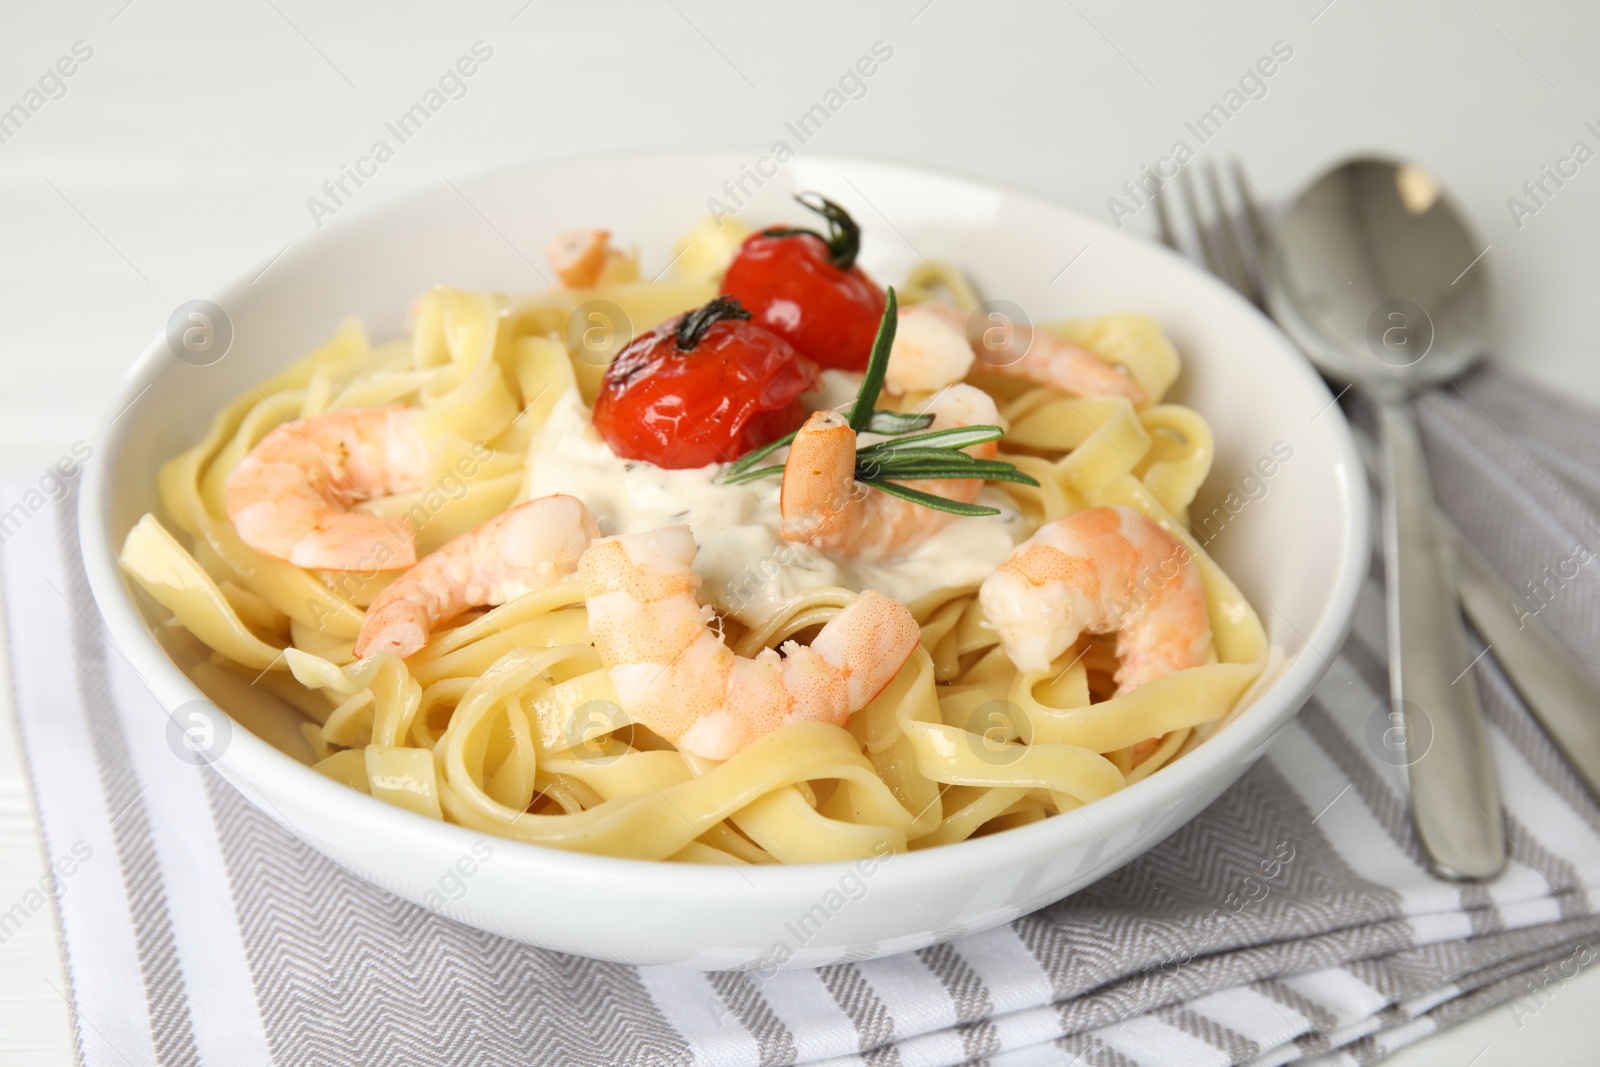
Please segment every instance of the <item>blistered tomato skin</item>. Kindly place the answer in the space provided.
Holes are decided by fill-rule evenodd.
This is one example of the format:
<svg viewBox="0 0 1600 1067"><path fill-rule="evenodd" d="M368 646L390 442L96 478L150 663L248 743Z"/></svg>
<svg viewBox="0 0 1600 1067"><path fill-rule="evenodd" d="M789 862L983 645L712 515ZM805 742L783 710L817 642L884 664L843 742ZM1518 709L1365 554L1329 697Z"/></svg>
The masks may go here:
<svg viewBox="0 0 1600 1067"><path fill-rule="evenodd" d="M833 264L829 244L814 234L800 232L779 236L761 232L747 238L725 274L721 292L735 297L753 314L753 321L787 340L797 351L823 367L859 372L865 368L885 305L885 293L856 265L843 270Z"/></svg>
<svg viewBox="0 0 1600 1067"><path fill-rule="evenodd" d="M820 372L813 362L798 354L787 341L750 321L729 318L712 323L688 352L679 349L677 318L634 340L620 352L607 371L594 407L593 423L616 455L671 469L694 468L731 461L798 428L808 414L799 397L820 387Z"/></svg>

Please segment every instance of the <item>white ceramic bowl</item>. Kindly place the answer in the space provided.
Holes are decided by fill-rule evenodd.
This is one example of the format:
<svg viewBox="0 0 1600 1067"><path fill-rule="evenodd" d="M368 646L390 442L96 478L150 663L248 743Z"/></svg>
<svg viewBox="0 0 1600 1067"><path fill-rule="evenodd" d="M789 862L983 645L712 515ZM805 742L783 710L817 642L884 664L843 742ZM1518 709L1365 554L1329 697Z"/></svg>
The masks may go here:
<svg viewBox="0 0 1600 1067"><path fill-rule="evenodd" d="M1185 358L1176 397L1207 416L1216 434L1216 463L1194 513L1246 501L1210 547L1254 603L1285 660L1276 678L1233 723L1190 755L1089 809L965 843L892 857L862 875L843 863L735 869L602 858L500 840L444 913L465 924L541 946L616 961L712 969L773 963L775 946L787 946L794 967L897 953L993 926L1068 895L1137 856L1192 818L1246 770L1309 695L1347 631L1368 559L1368 490L1348 429L1323 384L1279 332L1228 288L1167 251L1047 202L962 179L873 162L802 156L755 184L756 153L696 152L589 159L513 170L439 190L327 228L295 246L255 282L245 279L214 296L232 320L236 339L225 359L204 368L178 361L160 337L141 355L119 391L86 477L81 507L82 547L92 587L117 642L169 711L202 695L152 638L151 625L114 561L124 535L143 512L157 508L157 466L198 438L217 407L325 339L346 316L360 315L377 341L397 335L408 303L433 283L513 292L542 285L534 267L549 236L573 226L603 225L642 249L647 270L666 265L675 239L719 201L757 224L807 215L788 199L796 190L819 189L851 210L865 230L864 266L879 279L896 280L924 255L964 264L986 295L1014 300L1038 319L1134 309L1161 319ZM420 904L480 835L414 815L335 784L240 727L215 766L242 792L340 865ZM1294 454L1270 480L1248 481L1257 460L1281 440ZM747 196L726 191L742 179Z"/></svg>

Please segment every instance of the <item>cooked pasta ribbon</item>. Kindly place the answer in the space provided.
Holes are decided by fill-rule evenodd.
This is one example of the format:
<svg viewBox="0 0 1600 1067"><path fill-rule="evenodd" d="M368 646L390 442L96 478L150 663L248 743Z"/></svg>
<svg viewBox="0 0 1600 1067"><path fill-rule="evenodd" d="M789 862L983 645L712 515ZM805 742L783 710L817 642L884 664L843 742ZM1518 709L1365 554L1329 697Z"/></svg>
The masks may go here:
<svg viewBox="0 0 1600 1067"><path fill-rule="evenodd" d="M158 615L199 641L166 641L206 690L230 701L248 687L252 729L276 708L280 723L256 729L329 778L420 815L551 847L642 859L741 864L820 862L930 847L1037 821L1105 797L1152 774L1230 716L1270 658L1266 634L1248 601L1187 531L1187 512L1215 456L1210 428L1197 412L1161 399L1178 375L1179 356L1153 319L1120 314L1044 326L1125 369L1150 400L1140 408L1121 398L1072 397L1014 380L988 382L1008 425L1002 456L1040 484L1001 484L1032 527L1096 505L1127 505L1165 527L1198 561L1213 633L1214 661L1112 696L1110 642L1086 636L1043 672L1018 672L985 622L974 588L935 589L909 605L922 630L922 645L887 688L843 728L811 721L782 726L720 764L677 751L623 714L590 637L581 584L575 579L448 622L408 661L385 653L357 662L351 647L367 605L396 575L380 564L349 572L314 572L263 556L241 542L225 514L226 478L253 445L279 424L337 408L413 405L429 456L423 489L357 506L408 523L425 553L520 500L528 445L560 396L576 388L590 402L605 367L601 352L708 298L744 231L704 225L685 238L679 279L646 283L624 262L602 288L505 297L436 287L416 303L410 339L372 347L357 324L345 324L328 343L219 411L203 438L160 471L162 519L146 514L127 535L120 561ZM732 624L728 644L743 656L812 634L855 595L831 587L791 598L749 625ZM979 299L961 271L946 263L923 263L901 291L908 304L945 297L970 311Z"/></svg>

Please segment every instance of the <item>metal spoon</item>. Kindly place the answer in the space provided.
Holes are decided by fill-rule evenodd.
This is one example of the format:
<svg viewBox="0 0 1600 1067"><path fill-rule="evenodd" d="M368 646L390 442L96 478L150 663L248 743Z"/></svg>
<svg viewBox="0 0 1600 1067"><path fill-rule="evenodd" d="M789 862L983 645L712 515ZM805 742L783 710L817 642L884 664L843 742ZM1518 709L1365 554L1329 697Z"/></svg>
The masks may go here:
<svg viewBox="0 0 1600 1067"><path fill-rule="evenodd" d="M1579 664L1540 620L1517 606L1523 601L1502 579L1491 564L1441 510L1434 517L1440 539L1455 569L1463 611L1529 710L1561 752L1596 801L1600 801L1600 714L1600 692ZM1357 442L1373 483L1382 475L1375 443L1365 434L1357 433Z"/></svg>
<svg viewBox="0 0 1600 1067"><path fill-rule="evenodd" d="M1267 269L1266 294L1271 313L1325 374L1363 389L1376 409L1381 452L1391 709L1404 723L1413 821L1434 873L1451 879L1480 880L1497 875L1507 861L1499 793L1459 609L1455 579L1438 544L1431 484L1409 396L1418 387L1448 380L1466 370L1484 351L1488 329L1488 282L1480 244L1429 173L1416 165L1357 158L1325 174L1291 208Z"/></svg>

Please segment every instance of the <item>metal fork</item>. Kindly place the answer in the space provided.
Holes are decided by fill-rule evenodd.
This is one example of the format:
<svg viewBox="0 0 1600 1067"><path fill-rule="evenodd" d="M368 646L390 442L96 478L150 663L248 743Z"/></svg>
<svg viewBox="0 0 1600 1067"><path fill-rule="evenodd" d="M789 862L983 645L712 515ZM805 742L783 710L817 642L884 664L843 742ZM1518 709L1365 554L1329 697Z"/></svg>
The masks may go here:
<svg viewBox="0 0 1600 1067"><path fill-rule="evenodd" d="M1539 723L1563 753L1596 800L1600 800L1600 713L1600 693L1579 665L1534 616L1515 612L1517 597L1477 549L1442 512L1435 511L1435 519L1456 569L1464 612ZM1161 240L1170 248L1197 258L1270 317L1264 283L1271 241L1259 206L1263 199L1236 159L1230 163L1235 205L1230 204L1214 161L1205 163L1205 182L1209 194L1210 222L1201 208L1196 182L1188 168L1182 170L1179 183L1194 235L1194 252L1184 247L1178 236L1166 184L1156 177L1155 199ZM1357 432L1370 477L1376 479L1375 453L1369 438Z"/></svg>
<svg viewBox="0 0 1600 1067"><path fill-rule="evenodd" d="M1237 159L1230 165L1239 209L1230 211L1215 162L1206 162L1206 181L1215 222L1208 224L1199 204L1195 182L1189 168L1180 172L1183 198L1193 225L1199 258L1209 270L1227 282L1265 313L1270 314L1266 303L1264 279L1267 233L1254 190ZM1156 177L1155 200L1162 242L1175 250L1192 255L1178 239L1167 197L1166 184Z"/></svg>

